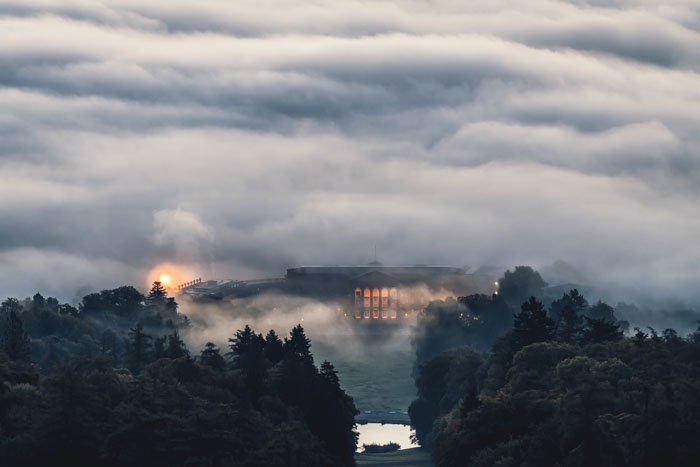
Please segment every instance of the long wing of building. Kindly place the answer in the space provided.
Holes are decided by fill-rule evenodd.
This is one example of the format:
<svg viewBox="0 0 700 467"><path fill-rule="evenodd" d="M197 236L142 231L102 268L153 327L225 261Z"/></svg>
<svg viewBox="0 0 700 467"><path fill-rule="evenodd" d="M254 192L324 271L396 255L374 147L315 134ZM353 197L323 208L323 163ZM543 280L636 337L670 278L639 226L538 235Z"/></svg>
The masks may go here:
<svg viewBox="0 0 700 467"><path fill-rule="evenodd" d="M490 294L494 292L494 277L480 274L470 274L464 269L446 266L390 266L374 263L367 265L341 266L305 266L288 269L285 278L242 281L212 281L200 282L181 289L181 294L217 299L249 297L270 291L337 302L346 315L357 319L388 320L400 318L424 307L430 299L448 295L459 296L477 293Z"/></svg>

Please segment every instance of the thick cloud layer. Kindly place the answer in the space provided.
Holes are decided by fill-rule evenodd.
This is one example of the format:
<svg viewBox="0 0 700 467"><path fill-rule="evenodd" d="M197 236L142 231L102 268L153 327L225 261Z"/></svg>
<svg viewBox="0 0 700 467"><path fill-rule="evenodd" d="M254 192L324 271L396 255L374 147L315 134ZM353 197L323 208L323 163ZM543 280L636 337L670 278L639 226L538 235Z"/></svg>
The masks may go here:
<svg viewBox="0 0 700 467"><path fill-rule="evenodd" d="M174 2L9 0L0 9L0 296L25 296L39 291L69 300L81 291L131 283L145 289L151 272L161 264L176 264L194 276L239 279L282 275L285 268L302 264L363 263L373 259L374 245L384 263L511 267L525 263L555 274L560 264L574 264L580 278L692 301L700 275L700 190L700 7L697 2L597 1L470 2L436 1L368 2L226 1Z"/></svg>

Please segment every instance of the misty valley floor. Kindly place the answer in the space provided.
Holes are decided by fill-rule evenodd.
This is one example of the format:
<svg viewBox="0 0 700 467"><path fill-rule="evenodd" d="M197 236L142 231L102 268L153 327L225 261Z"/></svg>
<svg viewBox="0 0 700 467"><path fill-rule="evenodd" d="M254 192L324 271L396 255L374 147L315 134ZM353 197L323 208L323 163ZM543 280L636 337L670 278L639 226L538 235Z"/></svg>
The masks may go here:
<svg viewBox="0 0 700 467"><path fill-rule="evenodd" d="M335 365L342 385L348 394L353 397L357 408L363 413L404 413L417 394L411 372L415 357L410 341L410 327L407 322L404 326L389 328L363 328L358 326L353 333L339 333L330 340L328 335L321 339L315 339L312 349L318 362L328 359ZM342 341L346 346L332 346L324 344L331 341Z"/></svg>

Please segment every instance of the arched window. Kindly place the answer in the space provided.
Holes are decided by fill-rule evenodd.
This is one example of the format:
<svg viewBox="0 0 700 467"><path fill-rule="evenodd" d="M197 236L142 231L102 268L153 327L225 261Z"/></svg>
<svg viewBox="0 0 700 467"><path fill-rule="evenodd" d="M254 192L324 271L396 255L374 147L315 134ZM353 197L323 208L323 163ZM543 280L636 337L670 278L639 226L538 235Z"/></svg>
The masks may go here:
<svg viewBox="0 0 700 467"><path fill-rule="evenodd" d="M356 288L354 292L354 304L355 318L358 319L362 318L363 298L363 292L361 288Z"/></svg>

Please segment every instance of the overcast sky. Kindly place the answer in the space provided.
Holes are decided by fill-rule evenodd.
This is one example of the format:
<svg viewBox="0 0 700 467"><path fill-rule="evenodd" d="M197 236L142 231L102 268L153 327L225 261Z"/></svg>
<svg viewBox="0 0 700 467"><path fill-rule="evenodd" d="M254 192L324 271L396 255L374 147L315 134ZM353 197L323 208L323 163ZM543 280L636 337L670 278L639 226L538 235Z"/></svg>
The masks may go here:
<svg viewBox="0 0 700 467"><path fill-rule="evenodd" d="M484 265L502 270L526 263L546 273L546 279L596 281L693 299L700 282L700 1L405 1L104 1L0 0L0 297L25 297L38 291L69 301L88 292L130 283L144 290L154 271L168 264L187 278L257 278L283 275L285 268L306 264L354 264L372 261L376 244L379 261L389 264L448 264L476 269Z"/></svg>

